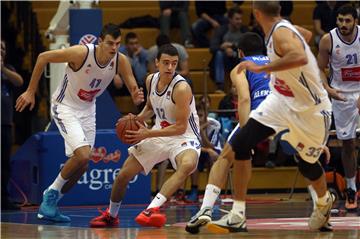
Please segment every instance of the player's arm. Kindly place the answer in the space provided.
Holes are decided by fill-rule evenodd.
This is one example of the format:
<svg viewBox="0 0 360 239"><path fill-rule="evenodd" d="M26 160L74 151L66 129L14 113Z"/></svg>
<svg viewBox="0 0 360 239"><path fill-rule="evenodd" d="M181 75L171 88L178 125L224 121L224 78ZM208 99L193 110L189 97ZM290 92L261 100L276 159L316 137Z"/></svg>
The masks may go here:
<svg viewBox="0 0 360 239"><path fill-rule="evenodd" d="M42 74L45 67L48 63L68 63L72 69L77 69L80 67L84 60L88 51L86 46L81 45L77 45L68 48L48 51L41 53L38 57L34 68L32 74L29 85L26 91L17 99L15 107L17 111L22 112L30 103L30 110L32 110L35 104L35 94Z"/></svg>
<svg viewBox="0 0 360 239"><path fill-rule="evenodd" d="M308 62L303 43L295 32L287 28L279 27L273 34L273 40L274 48L277 54L280 55L280 58L265 65L258 65L251 61L247 61L241 62L238 66L237 72L240 73L244 69L257 73L262 72L271 72L282 71L302 66L307 64Z"/></svg>
<svg viewBox="0 0 360 239"><path fill-rule="evenodd" d="M187 128L190 111L190 104L193 97L191 89L189 85L185 82L179 82L175 87L173 91L173 99L175 103L175 111L176 123L165 128L157 130L151 130L149 137L159 137L179 135L184 134Z"/></svg>
<svg viewBox="0 0 360 239"><path fill-rule="evenodd" d="M344 101L345 100L339 93L337 89L334 89L329 86L327 77L325 73L325 69L327 68L330 58L331 43L330 34L328 33L324 35L320 41L319 46L319 50L317 58L318 65L320 70L320 74L324 87L330 96L330 97L335 99Z"/></svg>
<svg viewBox="0 0 360 239"><path fill-rule="evenodd" d="M250 94L249 85L246 76L245 71L242 71L239 75L237 72L235 67L231 72L230 75L231 80L237 91L238 97L238 109L239 121L241 128L245 125L249 118L250 110Z"/></svg>
<svg viewBox="0 0 360 239"><path fill-rule="evenodd" d="M154 114L152 106L150 100L149 95L151 94L148 94L147 99L146 105L145 105L143 109L136 117L140 122L146 121L147 120L151 118ZM147 76L146 81L146 86L147 92L149 92L150 88L151 78L152 80L153 74L151 74Z"/></svg>
<svg viewBox="0 0 360 239"><path fill-rule="evenodd" d="M294 26L299 32L303 37L307 43L309 43L312 37L312 32L307 29L297 25L294 25Z"/></svg>
<svg viewBox="0 0 360 239"><path fill-rule="evenodd" d="M122 77L123 80L131 95L133 101L135 105L139 105L140 104L144 101L144 96L143 89L138 87L137 83L133 74L131 66L127 58L124 54L120 53L119 54L118 67L118 71Z"/></svg>

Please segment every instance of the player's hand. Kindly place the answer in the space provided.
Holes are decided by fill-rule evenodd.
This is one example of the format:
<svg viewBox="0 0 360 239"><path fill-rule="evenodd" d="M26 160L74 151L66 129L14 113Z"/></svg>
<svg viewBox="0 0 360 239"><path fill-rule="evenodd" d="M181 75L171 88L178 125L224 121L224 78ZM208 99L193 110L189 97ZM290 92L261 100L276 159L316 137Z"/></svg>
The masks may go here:
<svg viewBox="0 0 360 239"><path fill-rule="evenodd" d="M330 161L331 155L328 147L326 146L324 146L323 151L323 152L325 155L325 161L327 165Z"/></svg>
<svg viewBox="0 0 360 239"><path fill-rule="evenodd" d="M142 103L143 101L144 103L144 95L143 88L141 87L136 90L135 91L132 95L132 98L135 105L138 105Z"/></svg>
<svg viewBox="0 0 360 239"><path fill-rule="evenodd" d="M333 88L329 87L326 89L330 97L333 99L346 102L348 100L340 94L341 92L340 90Z"/></svg>
<svg viewBox="0 0 360 239"><path fill-rule="evenodd" d="M238 66L237 73L240 74L243 70L247 70L256 73L264 72L263 67L263 66L258 65L251 61L244 61L238 64Z"/></svg>
<svg viewBox="0 0 360 239"><path fill-rule="evenodd" d="M137 121L136 122L136 123L139 127L140 128L136 131L130 130L126 130L126 134L125 137L131 145L132 144L136 143L144 139L149 137L150 135L150 129L147 129L144 125Z"/></svg>
<svg viewBox="0 0 360 239"><path fill-rule="evenodd" d="M27 90L27 91L20 95L16 101L15 107L16 111L21 112L29 105L30 105L30 110L32 110L34 108L35 104L35 94Z"/></svg>

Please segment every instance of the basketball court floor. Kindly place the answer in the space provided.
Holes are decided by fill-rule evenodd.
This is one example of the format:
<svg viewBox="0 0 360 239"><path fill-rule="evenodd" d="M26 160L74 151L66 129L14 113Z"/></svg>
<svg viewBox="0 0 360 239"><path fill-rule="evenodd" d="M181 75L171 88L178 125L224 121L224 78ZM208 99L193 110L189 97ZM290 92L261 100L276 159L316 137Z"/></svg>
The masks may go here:
<svg viewBox="0 0 360 239"><path fill-rule="evenodd" d="M121 208L119 213L120 219L120 226L116 228L102 229L89 228L88 221L95 216L99 215L97 207L61 207L62 212L72 218L72 222L67 224L56 224L36 219L37 207L26 207L19 211L3 211L1 215L1 238L12 239L56 239L156 239L179 239L192 238L197 239L204 238L208 239L215 238L239 238L266 239L270 238L297 239L360 239L360 210L352 213L346 212L343 208L344 202L338 201L334 207L331 222L334 228L333 232L326 232L310 231L307 226L307 220L312 210L312 202L304 199L284 199L273 197L269 199L252 199L247 202L247 218L248 232L244 233L218 234L213 234L205 228L196 235L191 235L184 230L186 222L199 210L199 204L184 205L172 204L167 204L164 209L167 216L167 225L160 229L138 227L134 219L147 205L126 205ZM229 204L224 203L215 207L213 219L220 218L223 213L218 209L231 209ZM106 208L105 204L102 209Z"/></svg>

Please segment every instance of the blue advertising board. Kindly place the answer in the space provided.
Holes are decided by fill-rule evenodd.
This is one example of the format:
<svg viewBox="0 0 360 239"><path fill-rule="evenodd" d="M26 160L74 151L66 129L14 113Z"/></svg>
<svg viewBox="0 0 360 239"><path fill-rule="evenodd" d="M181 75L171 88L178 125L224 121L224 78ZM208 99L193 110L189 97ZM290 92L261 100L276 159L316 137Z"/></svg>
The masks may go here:
<svg viewBox="0 0 360 239"><path fill-rule="evenodd" d="M42 199L42 193L53 181L59 173L61 168L67 159L64 152L64 143L63 139L59 133L55 131L53 132L43 132L33 135L17 152L13 157L11 163L11 168L13 169L12 178L26 196L29 203L36 204L40 203ZM83 175L77 183L60 201L58 205L93 205L108 204L111 192L113 182L121 167L128 155L127 149L129 145L124 144L119 141L114 130L97 130L96 140L92 155L87 172ZM144 176L140 173L130 181L123 204L142 204L150 202L151 192L151 181L150 176ZM10 184L10 196L17 201L24 201L17 188Z"/></svg>

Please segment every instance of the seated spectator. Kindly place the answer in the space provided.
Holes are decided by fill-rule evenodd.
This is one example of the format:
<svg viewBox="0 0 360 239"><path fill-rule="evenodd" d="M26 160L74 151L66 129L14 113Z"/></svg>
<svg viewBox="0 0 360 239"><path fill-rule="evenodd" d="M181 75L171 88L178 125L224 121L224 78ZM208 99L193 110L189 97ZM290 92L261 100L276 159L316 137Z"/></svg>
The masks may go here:
<svg viewBox="0 0 360 239"><path fill-rule="evenodd" d="M192 25L192 31L194 38L196 47L200 47L207 48L209 47L209 40L207 34L210 29L216 29L223 25L227 23L227 18L223 15L227 12L226 5L226 1L212 1L208 2L199 0L195 1L196 13L198 18Z"/></svg>
<svg viewBox="0 0 360 239"><path fill-rule="evenodd" d="M172 44L177 50L179 54L179 61L177 71L177 73L181 75L186 79L187 79L191 87L192 85L191 81L189 77L188 55L187 51L186 51L185 47L177 43L171 43L170 39L167 35L161 34L157 37L156 41L156 45L153 46L148 49L148 68L150 73L153 73L157 71L156 64L155 66L155 61L159 47L165 44Z"/></svg>
<svg viewBox="0 0 360 239"><path fill-rule="evenodd" d="M169 36L171 26L180 26L181 35L182 39L182 43L186 47L193 47L192 42L189 22L188 19L188 13L189 1L159 1L160 9L161 13L160 18L160 33Z"/></svg>
<svg viewBox="0 0 360 239"><path fill-rule="evenodd" d="M336 27L336 15L337 9L341 6L347 2L335 1L328 1L330 0L318 3L313 12L313 21L315 33L315 44L317 48L322 36L326 33L327 33L332 29Z"/></svg>
<svg viewBox="0 0 360 239"><path fill-rule="evenodd" d="M125 45L121 46L119 50L122 53L128 57L130 63L136 80L139 86L145 88L145 84L144 84L147 74L147 50L142 47L139 43L138 37L135 32L130 32L126 34L125 39Z"/></svg>
<svg viewBox="0 0 360 239"><path fill-rule="evenodd" d="M199 117L200 125L200 132L202 143L201 153L199 159L198 167L196 171L191 175L191 191L187 199L191 201L197 201L198 197L198 176L199 172L206 168L210 169L213 163L217 158L222 150L220 130L221 126L220 122L213 118L207 117L207 111L204 104L201 102L197 104L197 112Z"/></svg>
<svg viewBox="0 0 360 239"><path fill-rule="evenodd" d="M224 138L227 138L230 133L234 128L236 125L238 121L238 100L236 88L232 85L230 93L224 96L222 100L220 102L218 108L219 110L229 110L233 112L222 112L220 111L218 114L218 119L221 123L222 127L221 132Z"/></svg>
<svg viewBox="0 0 360 239"><path fill-rule="evenodd" d="M210 50L213 55L213 57L210 63L210 72L217 85L219 90L224 90L225 72L229 72L238 62L237 51L237 44L238 40L243 33L248 31L247 27L242 24L242 17L243 13L240 8L235 7L228 10L228 17L229 23L220 27L216 29L214 34L210 41Z"/></svg>

